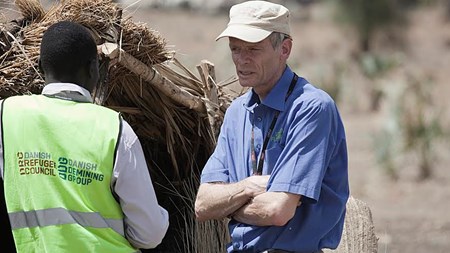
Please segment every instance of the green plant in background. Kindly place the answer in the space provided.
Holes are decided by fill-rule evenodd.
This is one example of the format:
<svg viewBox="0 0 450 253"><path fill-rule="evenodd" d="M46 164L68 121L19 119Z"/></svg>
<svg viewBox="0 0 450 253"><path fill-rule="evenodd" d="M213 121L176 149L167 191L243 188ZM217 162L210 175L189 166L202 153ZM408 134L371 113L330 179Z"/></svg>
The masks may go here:
<svg viewBox="0 0 450 253"><path fill-rule="evenodd" d="M397 181L399 177L397 170L397 165L396 158L399 153L397 147L395 140L399 137L392 132L391 133L388 129L384 129L377 133L374 139L375 150L375 154L377 161L382 167L386 172L389 177L395 181Z"/></svg>
<svg viewBox="0 0 450 253"><path fill-rule="evenodd" d="M379 108L381 100L383 96L383 92L376 81L378 79L383 77L390 70L396 67L398 63L396 59L392 57L383 57L379 55L373 53L365 52L360 57L360 66L363 73L369 80L370 88L369 86L370 108L371 111L377 111Z"/></svg>
<svg viewBox="0 0 450 253"><path fill-rule="evenodd" d="M358 46L358 50L355 56L360 65L361 71L368 80L369 111L378 111L381 100L384 94L377 81L392 68L396 66L396 62L392 60L392 56L381 57L379 53L375 53L374 47L376 35L384 35L385 40L384 44L390 48L394 49L397 44L402 42L402 36L407 19L407 11L409 7L417 5L416 1L400 0L328 0L335 5L337 20L344 24L348 25L357 33ZM379 36L376 38L383 38Z"/></svg>
<svg viewBox="0 0 450 253"><path fill-rule="evenodd" d="M359 46L361 51L366 52L371 51L371 42L375 33L393 24L396 24L404 20L404 15L401 7L396 0L339 0L336 1L338 13L338 19L353 26L357 31L359 39Z"/></svg>
<svg viewBox="0 0 450 253"><path fill-rule="evenodd" d="M383 57L383 56L371 53L365 53L361 55L360 60L361 65L364 75L371 79L376 79L390 70L394 67L398 65L398 62L394 58L389 56L387 57Z"/></svg>
<svg viewBox="0 0 450 253"><path fill-rule="evenodd" d="M391 178L395 180L399 178L398 171L398 164L406 164L401 162L409 153L415 154L417 161L419 171L418 176L418 180L424 180L432 177L434 162L439 159L435 149L438 140L449 137L443 126L444 119L441 109L434 105L431 90L432 83L429 78L419 78L415 76L409 76L406 85L391 85L388 99L389 113L383 128L375 137L374 145L377 160Z"/></svg>
<svg viewBox="0 0 450 253"><path fill-rule="evenodd" d="M426 179L432 176L432 171L433 163L436 159L435 155L434 144L438 139L448 137L442 125L443 119L441 110L435 106L431 92L430 86L433 84L431 80L419 79L414 76L409 76L409 84L403 97L403 113L401 121L404 134L405 148L406 151L412 151L416 153L418 157L419 175L420 180Z"/></svg>
<svg viewBox="0 0 450 253"><path fill-rule="evenodd" d="M442 3L442 5L450 11L450 1L446 0L327 0L336 5L337 15L336 14L338 21L348 24L355 29L358 35L358 39L359 49L363 52L367 52L372 51L372 45L373 39L376 33L379 32L396 37L402 32L404 27L407 23L407 14L409 10L419 6L424 6ZM394 27L398 29L390 30Z"/></svg>
<svg viewBox="0 0 450 253"><path fill-rule="evenodd" d="M386 93L387 97L388 115L384 121L384 124L379 132L375 134L373 139L374 143L375 156L377 161L385 170L388 175L391 179L396 180L399 178L397 170L397 163L402 154L401 149L402 137L401 124L400 120L402 112L401 100L399 99L402 95L404 90L403 86L399 84L393 84L388 93Z"/></svg>

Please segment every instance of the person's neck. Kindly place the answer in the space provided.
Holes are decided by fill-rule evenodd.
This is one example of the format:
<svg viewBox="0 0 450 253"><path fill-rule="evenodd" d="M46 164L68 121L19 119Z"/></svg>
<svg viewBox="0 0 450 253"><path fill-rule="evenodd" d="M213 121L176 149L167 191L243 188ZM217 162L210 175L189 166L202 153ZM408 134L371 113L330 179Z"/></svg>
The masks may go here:
<svg viewBox="0 0 450 253"><path fill-rule="evenodd" d="M265 98L276 85L281 78L287 66L284 68L280 69L279 73L277 73L270 83L267 85L260 87L262 89L257 89L253 88L254 91L258 96L261 102L265 99Z"/></svg>
<svg viewBox="0 0 450 253"><path fill-rule="evenodd" d="M46 85L52 83L63 83L63 81L58 78L56 78L52 75L48 74L46 74L44 78L45 79L45 83Z"/></svg>
<svg viewBox="0 0 450 253"><path fill-rule="evenodd" d="M91 92L91 90L87 88L83 85L80 84L84 82L71 78L56 78L55 76L51 75L46 75L45 78L45 85L52 83L70 83L75 84L86 89L90 92Z"/></svg>
<svg viewBox="0 0 450 253"><path fill-rule="evenodd" d="M275 85L277 83L272 84L270 87L263 87L267 89L262 90L259 90L254 88L254 91L258 96L261 103L270 92Z"/></svg>

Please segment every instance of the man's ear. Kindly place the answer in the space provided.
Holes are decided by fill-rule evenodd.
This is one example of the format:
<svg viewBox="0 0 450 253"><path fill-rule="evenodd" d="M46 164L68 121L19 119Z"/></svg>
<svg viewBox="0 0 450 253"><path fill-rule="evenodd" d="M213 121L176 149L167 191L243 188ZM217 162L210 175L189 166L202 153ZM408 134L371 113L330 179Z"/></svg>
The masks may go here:
<svg viewBox="0 0 450 253"><path fill-rule="evenodd" d="M288 58L291 52L292 46L292 40L288 38L286 39L284 39L282 43L281 48L283 56L286 56L284 57Z"/></svg>
<svg viewBox="0 0 450 253"><path fill-rule="evenodd" d="M88 72L89 84L87 85L91 86L90 89L92 92L96 86L99 80L99 75L100 77L99 70L99 62L97 57L93 60L89 61Z"/></svg>
<svg viewBox="0 0 450 253"><path fill-rule="evenodd" d="M42 67L42 63L40 57L38 59L38 68L42 75L45 75L45 73Z"/></svg>
<svg viewBox="0 0 450 253"><path fill-rule="evenodd" d="M90 78L94 78L97 77L98 79L99 63L98 58L89 61L89 66L88 73Z"/></svg>

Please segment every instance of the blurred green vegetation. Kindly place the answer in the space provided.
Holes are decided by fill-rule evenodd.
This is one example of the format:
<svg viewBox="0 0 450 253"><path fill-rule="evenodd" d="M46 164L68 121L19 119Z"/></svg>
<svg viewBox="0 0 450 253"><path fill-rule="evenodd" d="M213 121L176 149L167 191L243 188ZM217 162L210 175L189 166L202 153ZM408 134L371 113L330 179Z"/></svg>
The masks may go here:
<svg viewBox="0 0 450 253"><path fill-rule="evenodd" d="M422 76L416 74L408 76L406 83L398 83L392 85L387 101L389 114L381 129L374 137L374 149L377 160L391 178L395 180L399 179L399 170L404 168L407 163L405 160L413 157L418 170L417 179L420 180L430 179L433 175L433 167L439 159L437 149L439 142L444 142L449 139L450 135L444 124L445 116L444 109L435 104L432 95L433 81L427 76Z"/></svg>
<svg viewBox="0 0 450 253"><path fill-rule="evenodd" d="M433 81L431 77L418 74L407 70L404 77L400 81L389 82L387 87L383 87L384 78L389 79L389 74L408 63L398 59L393 52L401 52L405 48L395 43L392 38L402 41L403 32L408 29L410 11L421 7L439 4L447 8L446 16L450 18L450 1L443 0L329 0L327 2L333 5L338 23L354 31L358 40L357 49L353 58L358 66L360 72L366 79L365 83L369 98L369 111L374 112L378 111L383 103L388 113L384 121L384 125L374 137L374 151L378 162L390 177L396 181L399 177L399 170L403 168L407 160L412 157L414 166L418 168L418 179L423 180L433 176L433 167L440 158L435 149L439 142L448 139L449 135L444 123L446 119L444 109L435 103L432 94ZM341 71L337 69L336 80L327 83L337 87L341 82ZM377 39L381 35L388 39L383 47ZM341 89L332 88L327 90L333 94Z"/></svg>
<svg viewBox="0 0 450 253"><path fill-rule="evenodd" d="M381 100L384 95L382 89L377 81L385 76L388 72L396 67L401 63L395 58L390 55L384 56L377 54L367 52L359 56L359 60L361 69L363 74L368 78L369 87L368 88L369 92L370 104L370 111L377 111L380 107Z"/></svg>
<svg viewBox="0 0 450 253"><path fill-rule="evenodd" d="M387 32L392 26L405 26L407 23L407 15L409 10L419 6L435 4L439 2L438 0L327 0L335 5L337 11L336 14L337 20L352 27L357 31L359 40L359 49L363 52L371 51L373 38L377 32Z"/></svg>

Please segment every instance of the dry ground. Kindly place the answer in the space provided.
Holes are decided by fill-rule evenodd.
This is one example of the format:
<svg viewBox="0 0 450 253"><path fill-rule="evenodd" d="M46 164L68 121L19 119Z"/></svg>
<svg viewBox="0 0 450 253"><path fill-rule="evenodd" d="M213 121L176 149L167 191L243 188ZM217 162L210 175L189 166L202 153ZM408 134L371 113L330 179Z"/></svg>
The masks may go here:
<svg viewBox="0 0 450 253"><path fill-rule="evenodd" d="M450 171L447 165L450 161L448 143L443 141L434 145L437 156L433 179L421 182L416 181L417 171L414 156L409 159L404 159L399 169L400 180L396 182L389 179L379 165L375 162L373 139L376 134L388 121L388 106L384 103L379 111L371 112L368 108L367 80L361 75L352 57L355 52L356 39L353 33L335 24L326 8L319 6L313 6L307 10L292 8L292 29L294 44L290 65L299 73L318 85L333 77L333 64L342 64L347 67L341 79L343 92L339 103L348 138L350 183L352 195L368 204L372 211L376 232L379 239L379 253L450 253ZM429 75L433 78L433 85L425 83L434 89L436 106L447 109L450 103L447 98L450 93L450 87L447 83L450 77L450 22L444 19L443 8L431 7L414 11L411 15L411 25L404 30L405 42L400 48L393 50L384 44L377 49L381 52L388 50L396 57L402 60L403 64L379 82L387 88L407 79L405 73L413 73L420 76ZM196 12L185 10L167 10L129 7L126 12L135 20L147 23L148 27L159 31L176 52L183 64L193 71L200 60L207 59L215 64L218 82L234 74L232 64L229 59L226 39L215 43L215 38L227 23L228 18L226 13L205 12ZM448 123L448 110L443 115Z"/></svg>

